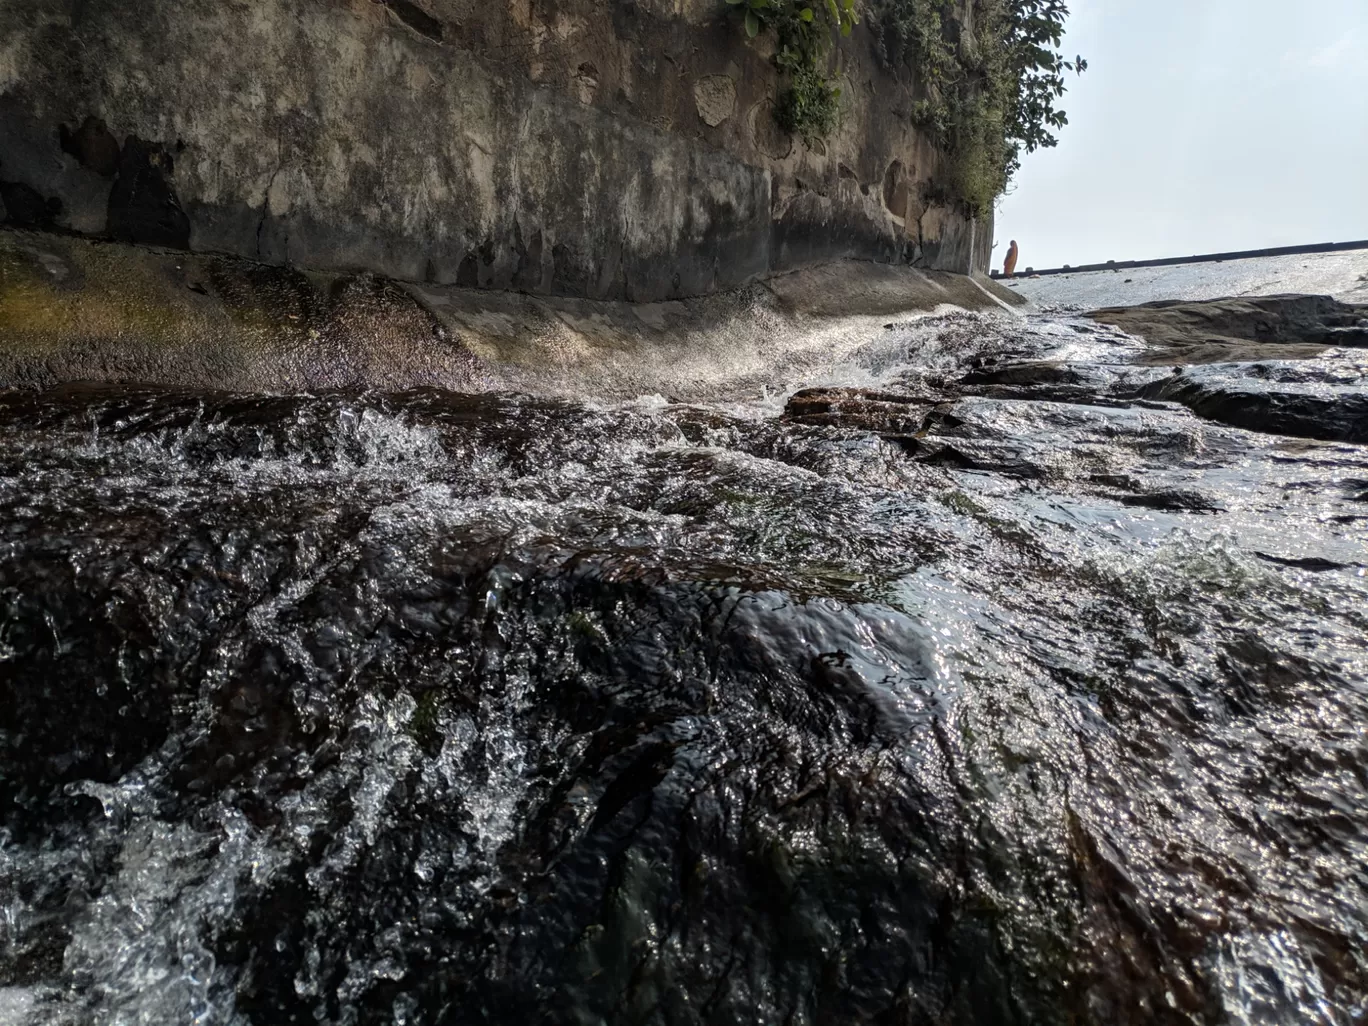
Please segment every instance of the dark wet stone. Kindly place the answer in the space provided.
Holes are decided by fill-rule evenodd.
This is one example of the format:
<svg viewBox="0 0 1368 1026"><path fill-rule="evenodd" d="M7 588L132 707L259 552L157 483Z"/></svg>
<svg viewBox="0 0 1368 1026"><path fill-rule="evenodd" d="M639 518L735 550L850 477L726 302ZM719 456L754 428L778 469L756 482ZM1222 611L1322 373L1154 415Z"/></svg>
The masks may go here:
<svg viewBox="0 0 1368 1026"><path fill-rule="evenodd" d="M1145 338L1154 349L1147 362L1206 363L1247 360L1304 358L1314 356L1331 346L1368 346L1368 305L1343 303L1329 296L1285 295L1194 301L1163 301L1128 307L1103 308L1087 314L1090 318Z"/></svg>
<svg viewBox="0 0 1368 1026"><path fill-rule="evenodd" d="M1316 572L1325 572L1344 569L1349 569L1360 564L1348 564L1317 557L1285 557L1262 552L1254 552L1257 557L1268 562L1284 566Z"/></svg>
<svg viewBox="0 0 1368 1026"><path fill-rule="evenodd" d="M89 115L78 129L72 130L66 124L59 125L59 139L62 150L73 156L85 167L105 177L113 177L119 170L120 150L119 143L101 119Z"/></svg>
<svg viewBox="0 0 1368 1026"><path fill-rule="evenodd" d="M52 228L56 218L60 217L63 208L60 199L46 198L38 191L25 183L13 182L0 182L0 200L7 215L7 222L20 227L43 228Z"/></svg>
<svg viewBox="0 0 1368 1026"><path fill-rule="evenodd" d="M958 380L955 386L966 394L1006 399L1024 399L1093 405L1111 405L1117 402L1112 396L1118 376L1116 369L1082 364L1072 364L1053 361L1024 362L979 366Z"/></svg>
<svg viewBox="0 0 1368 1026"><path fill-rule="evenodd" d="M1054 385L1067 384L1071 385L1085 383L1089 377L1082 369L1053 361L1017 363L977 369L961 378L960 383L964 385Z"/></svg>
<svg viewBox="0 0 1368 1026"><path fill-rule="evenodd" d="M900 394L851 388L817 388L800 390L791 397L786 405L783 418L786 422L822 426L840 427L886 434L913 435L923 427L926 414L936 400Z"/></svg>
<svg viewBox="0 0 1368 1026"><path fill-rule="evenodd" d="M163 146L130 136L125 140L118 168L118 175L109 198L107 232L118 241L183 249L189 249L191 223L180 204L170 180L173 170L173 159Z"/></svg>
<svg viewBox="0 0 1368 1026"><path fill-rule="evenodd" d="M1368 392L1360 389L1271 384L1233 370L1212 367L1208 373L1192 372L1170 376L1144 387L1140 393L1145 398L1180 402L1202 418L1247 430L1320 440L1360 443L1368 442Z"/></svg>
<svg viewBox="0 0 1368 1026"><path fill-rule="evenodd" d="M1152 492L1144 491L1133 494L1118 495L1117 500L1123 505L1160 510L1179 511L1197 511L1216 512L1224 508L1220 503L1197 491L1166 491Z"/></svg>

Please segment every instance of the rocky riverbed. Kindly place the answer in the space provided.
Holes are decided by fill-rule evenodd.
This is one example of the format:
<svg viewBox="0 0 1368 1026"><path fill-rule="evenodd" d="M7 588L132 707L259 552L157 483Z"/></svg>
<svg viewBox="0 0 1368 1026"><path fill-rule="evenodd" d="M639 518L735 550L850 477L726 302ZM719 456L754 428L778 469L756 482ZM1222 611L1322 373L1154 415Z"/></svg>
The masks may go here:
<svg viewBox="0 0 1368 1026"><path fill-rule="evenodd" d="M514 366L474 390L251 392L102 383L0 392L0 1024L652 1024L1357 1023L1368 1014L1368 744L1368 461L1362 309L1261 299L1258 317L1303 327L1271 338L1225 309L1218 344L1260 347L1205 363L1156 328L1178 313L982 312L864 320L813 345L690 372L623 350L606 388L568 362L557 376Z"/></svg>

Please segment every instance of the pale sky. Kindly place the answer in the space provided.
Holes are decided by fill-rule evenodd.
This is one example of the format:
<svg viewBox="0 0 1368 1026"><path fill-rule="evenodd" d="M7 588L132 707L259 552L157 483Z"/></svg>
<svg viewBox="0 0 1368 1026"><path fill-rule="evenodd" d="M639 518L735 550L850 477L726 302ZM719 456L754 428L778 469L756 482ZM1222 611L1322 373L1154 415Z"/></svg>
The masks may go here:
<svg viewBox="0 0 1368 1026"><path fill-rule="evenodd" d="M1070 117L1057 148L1029 154L997 213L993 266L1000 267L1009 239L1019 240L1021 269L1315 243L1368 239L1368 0L1071 0L1064 53L1084 55L1091 67L1082 77L1071 76L1062 105Z"/></svg>

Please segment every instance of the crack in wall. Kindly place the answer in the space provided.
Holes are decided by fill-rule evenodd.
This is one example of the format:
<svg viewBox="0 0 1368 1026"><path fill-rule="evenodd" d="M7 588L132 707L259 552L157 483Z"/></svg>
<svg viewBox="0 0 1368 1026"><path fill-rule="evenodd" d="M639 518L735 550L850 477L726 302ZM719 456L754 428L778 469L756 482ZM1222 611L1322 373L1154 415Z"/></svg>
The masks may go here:
<svg viewBox="0 0 1368 1026"><path fill-rule="evenodd" d="M397 16L400 21L419 34L440 44L443 40L443 25L440 21L409 0L382 0L385 6Z"/></svg>
<svg viewBox="0 0 1368 1026"><path fill-rule="evenodd" d="M284 169L283 144L281 137L277 133L277 154L276 165L268 180L263 196L261 217L258 222L256 233L256 257L262 260L262 240L266 224L271 212L271 194L278 177ZM287 242L285 258L288 263L288 242Z"/></svg>

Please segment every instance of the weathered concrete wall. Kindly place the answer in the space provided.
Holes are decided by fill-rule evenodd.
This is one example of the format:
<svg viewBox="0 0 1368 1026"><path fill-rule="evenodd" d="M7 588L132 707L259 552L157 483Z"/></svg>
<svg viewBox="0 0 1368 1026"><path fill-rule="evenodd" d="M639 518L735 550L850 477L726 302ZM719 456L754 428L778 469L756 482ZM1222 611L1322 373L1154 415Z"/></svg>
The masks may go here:
<svg viewBox="0 0 1368 1026"><path fill-rule="evenodd" d="M788 269L851 257L961 271L986 268L990 230L922 199L940 156L909 122L913 93L882 70L863 31L833 54L847 104L838 135L814 149L779 132L772 115L778 80L763 39L747 44L720 0L190 0L0 0L0 200L9 223L231 255L317 270L367 270L405 280L560 295L644 301L703 294Z"/></svg>

